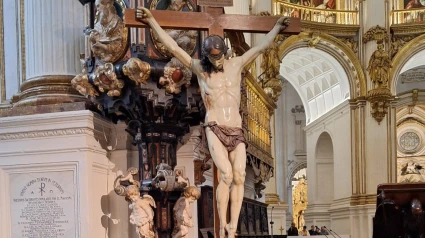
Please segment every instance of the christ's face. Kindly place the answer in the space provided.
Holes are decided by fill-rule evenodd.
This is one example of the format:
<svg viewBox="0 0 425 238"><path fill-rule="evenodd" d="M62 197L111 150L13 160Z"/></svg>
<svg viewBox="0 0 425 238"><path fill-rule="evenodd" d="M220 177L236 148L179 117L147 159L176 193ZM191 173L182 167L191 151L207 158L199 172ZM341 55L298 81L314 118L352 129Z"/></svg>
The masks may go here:
<svg viewBox="0 0 425 238"><path fill-rule="evenodd" d="M224 55L221 55L220 59L219 57L218 59L210 56L208 58L211 63L215 68L219 70L223 70L224 60Z"/></svg>

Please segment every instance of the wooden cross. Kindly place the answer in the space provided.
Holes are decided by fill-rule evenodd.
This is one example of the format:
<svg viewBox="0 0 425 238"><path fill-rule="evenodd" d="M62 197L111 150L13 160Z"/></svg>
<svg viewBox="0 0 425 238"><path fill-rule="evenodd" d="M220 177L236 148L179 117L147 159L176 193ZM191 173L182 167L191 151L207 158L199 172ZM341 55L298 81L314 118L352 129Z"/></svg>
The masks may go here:
<svg viewBox="0 0 425 238"><path fill-rule="evenodd" d="M280 16L264 16L244 15L224 14L224 8L220 7L206 7L204 12L193 12L173 11L173 12L161 10L151 10L152 15L161 27L165 29L174 29L189 30L208 31L208 35L218 35L223 37L225 31L239 31L251 33L267 33L272 30ZM213 166L214 186L213 190L214 218L214 229L215 237L219 237L219 220L216 205L216 190L219 180L219 175L216 166ZM124 22L126 27L147 28L150 27L136 19L136 9L125 9ZM301 30L300 18L291 18L290 25L281 33L293 35L299 34Z"/></svg>

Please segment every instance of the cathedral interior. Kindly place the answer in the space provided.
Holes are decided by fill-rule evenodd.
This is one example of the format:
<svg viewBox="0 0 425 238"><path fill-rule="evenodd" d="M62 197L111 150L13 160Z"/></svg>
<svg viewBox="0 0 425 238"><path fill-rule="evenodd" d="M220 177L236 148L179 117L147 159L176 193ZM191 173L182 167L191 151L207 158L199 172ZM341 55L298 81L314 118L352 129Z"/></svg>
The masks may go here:
<svg viewBox="0 0 425 238"><path fill-rule="evenodd" d="M232 228L237 237L286 237L293 225L299 236L303 236L303 227L319 229L325 237L356 238L425 237L425 144L425 0L77 0L0 0L0 238L46 237L71 238L171 238L233 237ZM219 56L226 62L235 62L266 42L279 18L283 25L259 56L243 65L235 80L240 83L236 100L241 122L239 127L245 144L242 199L236 226L227 229L224 237L218 218L232 221L232 204L226 217L218 213L221 182L227 180L218 165L208 132L214 131L207 120L214 108L209 81L212 74L221 75L232 70L197 73L194 62L212 61L204 40L215 34L227 45ZM232 202L237 190L237 172L226 198ZM169 41L164 41L157 28L163 28ZM150 13L157 22L157 27L149 21ZM185 63L179 54L192 60ZM229 162L234 159L229 149Z"/></svg>

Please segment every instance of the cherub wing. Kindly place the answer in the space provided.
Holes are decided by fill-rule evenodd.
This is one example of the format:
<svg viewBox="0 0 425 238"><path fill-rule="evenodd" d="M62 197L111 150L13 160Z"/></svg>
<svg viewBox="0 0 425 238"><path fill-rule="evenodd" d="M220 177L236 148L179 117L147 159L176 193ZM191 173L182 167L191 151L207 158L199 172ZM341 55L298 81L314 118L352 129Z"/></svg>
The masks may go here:
<svg viewBox="0 0 425 238"><path fill-rule="evenodd" d="M149 203L149 205L153 207L154 208L156 208L156 204L155 201L152 196L146 194L142 196L143 201L145 201Z"/></svg>

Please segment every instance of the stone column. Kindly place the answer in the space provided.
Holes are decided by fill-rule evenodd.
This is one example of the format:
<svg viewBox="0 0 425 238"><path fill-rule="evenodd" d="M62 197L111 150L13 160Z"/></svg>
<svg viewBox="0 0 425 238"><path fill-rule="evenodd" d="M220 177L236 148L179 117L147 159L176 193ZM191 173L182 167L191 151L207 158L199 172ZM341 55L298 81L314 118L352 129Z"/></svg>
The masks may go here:
<svg viewBox="0 0 425 238"><path fill-rule="evenodd" d="M275 115L273 115L270 123L271 127L273 141L272 139L272 156L274 159L274 166L273 164L274 170L274 176L266 183L265 194L265 202L269 204L274 204L281 201L280 200L279 196L277 193L277 181L276 177L277 169L277 164L278 160L276 156L276 140L274 139L276 136L275 129L276 131Z"/></svg>
<svg viewBox="0 0 425 238"><path fill-rule="evenodd" d="M364 125L365 129L365 146L364 153L366 164L364 168L365 178L366 183L365 188L366 194L375 194L377 185L388 182L395 182L396 174L394 170L395 166L395 137L393 131L395 131L395 117L394 110L388 109L388 113L379 124L370 112L372 104L368 103L366 105ZM389 2L387 1L361 1L360 6L361 17L363 17L363 24L362 33L366 33L369 29L378 25L385 28L389 31ZM368 66L371 55L377 50L377 42L375 40L365 43L362 51L364 68L365 70ZM368 80L367 85L368 90L373 89L373 85L367 71L366 72ZM388 51L388 44L384 49Z"/></svg>
<svg viewBox="0 0 425 238"><path fill-rule="evenodd" d="M388 109L388 112L379 124L371 114L371 103L362 97L351 101L351 139L354 146L352 152L352 188L353 194L350 202L353 207L350 209L352 217L357 217L352 220L351 233L353 238L368 237L372 237L372 225L369 218L374 214L376 207L376 190L378 185L382 183L396 182L396 176L395 129L395 109L391 105ZM377 49L377 42L374 40L363 43L364 35L368 30L378 25L385 28L389 34L389 1L367 1L361 0L359 4L360 26L359 49L360 55L359 57L365 71L367 78L367 91L373 89L373 85L370 78L367 69L370 58ZM384 48L388 51L388 43Z"/></svg>
<svg viewBox="0 0 425 238"><path fill-rule="evenodd" d="M284 83L282 89L282 93L277 103L279 108L275 112L274 119L275 117L275 136L273 139L276 145L275 150L275 173L276 181L280 181L275 185L279 185L276 189L277 193L283 202L287 202L286 187L287 182L286 180L288 171L288 159L286 155L287 151L287 146L286 139L287 141L286 132L286 126L285 113L287 109L285 98L286 93L287 89L286 83Z"/></svg>
<svg viewBox="0 0 425 238"><path fill-rule="evenodd" d="M78 1L62 0L49 0L43 1L43 5L39 2L30 0L24 0L25 64L25 70L23 76L23 82L21 86L21 93L15 97L14 102L18 101L14 106L21 106L51 104L56 104L69 102L73 102L85 99L72 89L70 82L75 75L81 71L80 60L80 53L84 53L84 40L83 29L87 24L88 20L86 16L84 7Z"/></svg>

